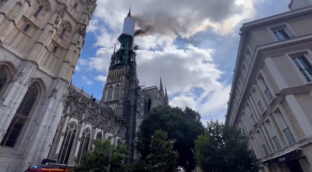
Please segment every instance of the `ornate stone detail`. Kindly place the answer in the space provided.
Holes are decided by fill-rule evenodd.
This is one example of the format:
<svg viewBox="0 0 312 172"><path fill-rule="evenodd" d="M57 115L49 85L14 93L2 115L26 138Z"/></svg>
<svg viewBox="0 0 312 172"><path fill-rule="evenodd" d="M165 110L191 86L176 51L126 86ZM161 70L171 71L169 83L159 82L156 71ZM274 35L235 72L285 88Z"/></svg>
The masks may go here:
<svg viewBox="0 0 312 172"><path fill-rule="evenodd" d="M83 38L86 34L86 27L83 25L82 25L78 28L78 32Z"/></svg>
<svg viewBox="0 0 312 172"><path fill-rule="evenodd" d="M57 89L53 89L48 97L49 98L57 98L56 95L58 91Z"/></svg>
<svg viewBox="0 0 312 172"><path fill-rule="evenodd" d="M21 80L24 76L24 72L20 71L21 72L17 72L12 81L21 81Z"/></svg>

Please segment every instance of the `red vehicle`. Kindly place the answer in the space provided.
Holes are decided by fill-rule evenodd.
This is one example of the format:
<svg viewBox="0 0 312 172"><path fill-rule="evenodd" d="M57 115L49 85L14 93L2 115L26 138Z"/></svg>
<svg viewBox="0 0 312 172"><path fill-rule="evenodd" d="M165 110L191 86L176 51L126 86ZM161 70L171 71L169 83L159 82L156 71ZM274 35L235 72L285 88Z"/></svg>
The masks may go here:
<svg viewBox="0 0 312 172"><path fill-rule="evenodd" d="M40 165L36 165L32 167L31 167L26 171L29 172L73 172L73 170L74 166L64 165L66 164L61 164L51 163L53 164Z"/></svg>

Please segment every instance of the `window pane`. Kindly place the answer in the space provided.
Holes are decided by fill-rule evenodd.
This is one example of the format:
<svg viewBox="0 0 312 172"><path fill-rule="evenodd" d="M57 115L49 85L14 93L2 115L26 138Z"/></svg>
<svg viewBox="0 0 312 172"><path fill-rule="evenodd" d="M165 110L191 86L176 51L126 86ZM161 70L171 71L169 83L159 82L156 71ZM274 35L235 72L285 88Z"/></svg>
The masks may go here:
<svg viewBox="0 0 312 172"><path fill-rule="evenodd" d="M58 159L58 162L62 164L67 164L68 162L72 147L75 138L76 132L76 128L74 124L70 123L67 128L65 134L63 142L61 147L60 152Z"/></svg>
<svg viewBox="0 0 312 172"><path fill-rule="evenodd" d="M269 155L268 150L265 144L262 145L263 152L264 152L267 157L268 153Z"/></svg>
<svg viewBox="0 0 312 172"><path fill-rule="evenodd" d="M115 89L114 98L114 99L118 99L119 95L119 85L117 85Z"/></svg>
<svg viewBox="0 0 312 172"><path fill-rule="evenodd" d="M264 93L266 97L268 100L268 101L272 101L273 97L271 93L268 88L267 88Z"/></svg>
<svg viewBox="0 0 312 172"><path fill-rule="evenodd" d="M38 85L37 83L33 83L29 88L26 93L16 113L16 114L21 115L28 116L30 112L31 111L33 106L36 101L38 94Z"/></svg>
<svg viewBox="0 0 312 172"><path fill-rule="evenodd" d="M35 11L34 16L35 17L37 17L41 11L42 10L42 6L38 6L40 7Z"/></svg>
<svg viewBox="0 0 312 172"><path fill-rule="evenodd" d="M312 79L312 67L311 65L304 55L301 55L301 56L294 58L294 61L299 70L309 83Z"/></svg>
<svg viewBox="0 0 312 172"><path fill-rule="evenodd" d="M28 89L13 119L10 124L8 129L1 143L3 145L13 147L15 144L17 140L17 139L21 132L23 127L26 122L28 118L27 117L32 109L33 106L36 101L38 94L38 87L37 83L33 83Z"/></svg>
<svg viewBox="0 0 312 172"><path fill-rule="evenodd" d="M295 140L289 128L287 128L283 130L284 133L287 139L289 144L291 145L295 143Z"/></svg>
<svg viewBox="0 0 312 172"><path fill-rule="evenodd" d="M274 32L275 37L276 35L277 40L281 41L286 40L290 38L288 34L286 33L285 28L279 28L281 29L276 29Z"/></svg>
<svg viewBox="0 0 312 172"><path fill-rule="evenodd" d="M274 142L277 149L278 150L282 149L281 148L280 142L279 141L277 137L278 136L274 136L273 138L272 136L272 139Z"/></svg>
<svg viewBox="0 0 312 172"><path fill-rule="evenodd" d="M79 164L81 160L84 155L88 150L90 139L90 133L89 129L85 129L83 132L81 139L81 141L78 153L78 156Z"/></svg>
<svg viewBox="0 0 312 172"><path fill-rule="evenodd" d="M260 112L264 112L265 110L265 109L261 101L259 99L259 102L257 104L259 108Z"/></svg>
<svg viewBox="0 0 312 172"><path fill-rule="evenodd" d="M102 138L102 133L100 132L98 133L97 134L96 139L99 140L103 139Z"/></svg>
<svg viewBox="0 0 312 172"><path fill-rule="evenodd" d="M0 92L1 90L6 82L7 82L7 74L4 69L0 67Z"/></svg>
<svg viewBox="0 0 312 172"><path fill-rule="evenodd" d="M12 147L14 146L17 140L17 139L21 132L24 124L25 122L26 121L17 117L14 117L14 118L11 123L2 141L1 145Z"/></svg>

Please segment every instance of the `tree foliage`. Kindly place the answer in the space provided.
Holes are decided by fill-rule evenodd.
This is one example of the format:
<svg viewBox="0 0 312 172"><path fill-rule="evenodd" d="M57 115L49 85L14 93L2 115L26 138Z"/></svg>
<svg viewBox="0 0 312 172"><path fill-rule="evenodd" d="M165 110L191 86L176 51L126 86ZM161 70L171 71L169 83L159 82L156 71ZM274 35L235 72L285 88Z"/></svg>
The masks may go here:
<svg viewBox="0 0 312 172"><path fill-rule="evenodd" d="M131 172L173 172L177 171L178 158L178 154L177 152L173 150L173 146L174 142L173 140L168 140L168 136L166 132L161 130L157 130L151 138L151 141L149 147L150 152L146 157L144 160L139 160L133 163L128 166L128 171Z"/></svg>
<svg viewBox="0 0 312 172"><path fill-rule="evenodd" d="M197 164L203 171L212 172L229 172L227 171L236 172L254 172L258 170L257 161L252 151L248 150L248 145L244 136L236 129L232 127L226 126L217 122L210 121L207 125L206 130L203 135L199 136L195 142L195 146L194 153L196 160Z"/></svg>
<svg viewBox="0 0 312 172"><path fill-rule="evenodd" d="M124 144L120 143L116 146L112 147L110 142L109 141L105 141L97 140L94 144L94 148L86 153L82 158L82 159L80 163L74 170L76 172L106 172L108 168L109 162L109 157L110 149L113 148L113 153L111 167L111 171L116 172L124 172L126 168L125 164L124 162L127 157L128 153L127 147Z"/></svg>
<svg viewBox="0 0 312 172"><path fill-rule="evenodd" d="M157 130L153 136L152 137L150 145L150 153L146 158L147 163L150 168L152 172L172 172L176 171L177 168L178 154L176 151L173 151L173 145L174 141L170 140L166 140L168 139L167 133L161 130Z"/></svg>
<svg viewBox="0 0 312 172"><path fill-rule="evenodd" d="M195 160L192 153L192 149L194 146L194 141L199 135L203 133L204 129L200 120L200 114L187 107L184 111L179 108L174 108L167 106L159 106L151 111L151 113L144 118L140 126L140 129L138 133L137 149L141 154L143 160L147 159L149 154L152 152L149 146L151 142L151 137L154 133L156 131L160 129L168 133L168 138L175 140L174 144L173 149L177 151L179 155L178 165L183 167L187 171L191 171L195 166Z"/></svg>

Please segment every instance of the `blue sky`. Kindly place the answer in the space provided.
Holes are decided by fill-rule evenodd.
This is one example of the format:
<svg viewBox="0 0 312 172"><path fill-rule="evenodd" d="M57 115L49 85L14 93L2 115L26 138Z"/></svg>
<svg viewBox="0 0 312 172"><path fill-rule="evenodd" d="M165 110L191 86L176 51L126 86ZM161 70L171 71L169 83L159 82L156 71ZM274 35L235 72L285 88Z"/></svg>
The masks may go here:
<svg viewBox="0 0 312 172"><path fill-rule="evenodd" d="M168 89L171 105L182 107L188 106L201 113L203 122L213 119L224 121L232 79L239 41L239 29L243 23L287 11L290 0L191 0L151 0L147 1L137 0L97 0L98 5L88 28L85 43L73 79L73 84L81 88L98 99L101 99L111 55L115 44L119 46L117 39L122 29L123 20L131 6L133 16L137 19L136 28L143 29L147 26L153 26L153 31L146 35L135 38L135 44L141 47L137 51L138 76L141 86L159 85L160 76Z"/></svg>

